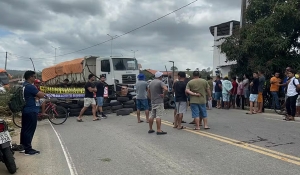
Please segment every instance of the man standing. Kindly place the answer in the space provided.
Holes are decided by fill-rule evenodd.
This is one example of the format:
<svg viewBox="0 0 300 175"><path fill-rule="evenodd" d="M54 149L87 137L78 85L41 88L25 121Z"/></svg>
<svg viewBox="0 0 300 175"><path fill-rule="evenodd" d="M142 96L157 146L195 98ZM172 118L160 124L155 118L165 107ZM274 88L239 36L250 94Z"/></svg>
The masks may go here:
<svg viewBox="0 0 300 175"><path fill-rule="evenodd" d="M258 109L257 113L262 113L263 109L263 93L265 84L265 80L264 71L260 70L258 73L259 77L258 95L258 100L257 98L258 105Z"/></svg>
<svg viewBox="0 0 300 175"><path fill-rule="evenodd" d="M80 112L80 113L77 119L78 122L83 122L82 117L83 113L85 112L88 107L92 105L93 119L93 121L96 121L100 119L96 117L96 113L97 109L96 106L96 102L94 98L94 93L98 92L97 91L97 89L94 84L95 76L92 74L91 73L88 77L88 81L84 87L85 89L84 106Z"/></svg>
<svg viewBox="0 0 300 175"><path fill-rule="evenodd" d="M156 132L152 129L154 118L156 118L157 131L157 135L164 135L168 133L161 130L161 117L163 116L164 106L164 97L168 90L167 86L162 82L162 79L163 73L158 71L158 72L155 73L155 79L150 83L148 91L148 95L151 100L152 109L151 114L151 116L149 120L149 129L148 133L152 133Z"/></svg>
<svg viewBox="0 0 300 175"><path fill-rule="evenodd" d="M232 84L229 80L228 77L225 77L222 83L222 99L224 103L224 107L225 109L229 109L230 107L230 92L232 89Z"/></svg>
<svg viewBox="0 0 300 175"><path fill-rule="evenodd" d="M194 130L200 130L200 120L204 119L203 120L205 129L210 129L208 126L206 106L206 96L208 93L208 99L211 100L211 93L210 88L206 80L200 78L199 79L200 75L199 71L194 71L193 74L193 80L189 81L186 87L186 93L190 95L190 105L192 113L192 117L193 117L195 121L196 127Z"/></svg>
<svg viewBox="0 0 300 175"><path fill-rule="evenodd" d="M145 82L145 78L144 74L139 74L138 77L138 82L136 84L136 93L137 91L136 99L137 115L138 123L140 123L144 121L140 119L140 111L143 110L145 111L146 119L147 123L149 123L149 107L147 95L148 85L146 81Z"/></svg>
<svg viewBox="0 0 300 175"><path fill-rule="evenodd" d="M222 90L222 83L220 79L220 78L219 74L216 78L215 84L216 82L215 89L215 99L217 102L217 108L219 109L221 108L221 104Z"/></svg>
<svg viewBox="0 0 300 175"><path fill-rule="evenodd" d="M250 84L251 87L252 85L251 91L250 98L249 96L250 106L250 112L248 113L245 114L256 114L254 107L255 106L255 102L257 102L258 94L259 81L258 77L258 73L256 72L254 72L253 75L253 80Z"/></svg>
<svg viewBox="0 0 300 175"><path fill-rule="evenodd" d="M271 92L273 98L271 99L273 99L272 106L274 106L277 108L275 109L280 109L279 101L279 97L278 99L280 85L279 85L281 81L280 77L279 79L280 73L276 72L275 71L275 75L270 79L270 84L271 84L270 88L270 92Z"/></svg>
<svg viewBox="0 0 300 175"><path fill-rule="evenodd" d="M183 117L183 114L186 112L187 108L187 97L185 92L186 86L185 80L186 76L184 72L178 72L178 77L179 81L175 82L173 86L174 91L176 95L176 109L177 113L175 117L174 126L174 128L180 129L184 129L186 127L181 126L182 121Z"/></svg>
<svg viewBox="0 0 300 175"><path fill-rule="evenodd" d="M231 80L232 84L231 95L230 99L231 101L231 105L233 109L234 109L236 105L235 106L236 102L236 99L238 87L238 83L236 81L236 77L232 77Z"/></svg>
<svg viewBox="0 0 300 175"><path fill-rule="evenodd" d="M105 81L105 79L106 79L104 75L101 75L100 77L100 81L97 83L96 88L97 89L96 96L98 108L99 111L102 116L102 117L100 118L105 119L108 117L103 113L103 109L102 106L103 108L104 98L104 90L107 85Z"/></svg>
<svg viewBox="0 0 300 175"><path fill-rule="evenodd" d="M245 105L249 105L249 98L250 94L249 87L250 83L249 80L249 76L246 74L244 74L243 79L244 77L243 83L242 81L244 88L243 86L244 99L244 103Z"/></svg>
<svg viewBox="0 0 300 175"><path fill-rule="evenodd" d="M22 111L22 127L20 137L20 142L24 149L25 153L25 155L33 155L38 154L41 152L33 149L31 144L36 129L37 123L37 119L40 106L40 104L39 100L34 99L37 98L35 97L42 98L46 95L45 94L37 89L33 84L36 78L36 75L34 71L26 71L24 75L24 77L25 81L23 85L24 93L24 99L26 103Z"/></svg>
<svg viewBox="0 0 300 175"><path fill-rule="evenodd" d="M210 91L213 92L214 90L214 84L212 78L209 76L207 76L207 80L210 88ZM207 104L208 109L211 110L212 108L212 101L208 100ZM206 98L208 99L208 97Z"/></svg>

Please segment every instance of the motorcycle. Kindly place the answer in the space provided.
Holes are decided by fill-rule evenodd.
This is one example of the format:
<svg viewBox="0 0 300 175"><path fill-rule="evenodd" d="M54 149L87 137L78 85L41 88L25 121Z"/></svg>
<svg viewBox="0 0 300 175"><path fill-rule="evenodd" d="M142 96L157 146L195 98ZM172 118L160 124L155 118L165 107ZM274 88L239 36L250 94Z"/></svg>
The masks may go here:
<svg viewBox="0 0 300 175"><path fill-rule="evenodd" d="M12 140L10 134L8 130L8 126L6 122L4 120L0 119L0 162L3 162L5 165L10 174L14 174L15 173L17 169L14 156L14 152L12 149L11 142Z"/></svg>

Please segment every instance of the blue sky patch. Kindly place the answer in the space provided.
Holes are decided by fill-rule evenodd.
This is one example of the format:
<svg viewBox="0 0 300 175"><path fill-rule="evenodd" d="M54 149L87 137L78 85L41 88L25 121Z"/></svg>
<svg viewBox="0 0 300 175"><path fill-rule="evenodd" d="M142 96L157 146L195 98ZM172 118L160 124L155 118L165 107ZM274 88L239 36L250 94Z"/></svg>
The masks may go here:
<svg viewBox="0 0 300 175"><path fill-rule="evenodd" d="M0 36L6 36L12 34L12 32L8 31L9 30L1 29L0 27Z"/></svg>

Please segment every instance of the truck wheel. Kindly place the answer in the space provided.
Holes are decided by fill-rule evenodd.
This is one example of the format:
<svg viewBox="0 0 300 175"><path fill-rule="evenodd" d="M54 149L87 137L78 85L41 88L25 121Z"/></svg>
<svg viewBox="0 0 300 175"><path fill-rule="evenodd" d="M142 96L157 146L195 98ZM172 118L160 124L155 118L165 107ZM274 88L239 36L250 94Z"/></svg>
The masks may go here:
<svg viewBox="0 0 300 175"><path fill-rule="evenodd" d="M169 100L168 105L170 108L175 108L175 101L173 100Z"/></svg>
<svg viewBox="0 0 300 175"><path fill-rule="evenodd" d="M78 104L70 104L69 107L70 109L74 109L81 108Z"/></svg>
<svg viewBox="0 0 300 175"><path fill-rule="evenodd" d="M102 108L103 110L104 111L111 110L111 106L107 106Z"/></svg>
<svg viewBox="0 0 300 175"><path fill-rule="evenodd" d="M84 105L84 101L82 100L78 100L77 102L78 106L83 107Z"/></svg>
<svg viewBox="0 0 300 175"><path fill-rule="evenodd" d="M130 100L123 103L125 105L130 105L135 104L134 100Z"/></svg>
<svg viewBox="0 0 300 175"><path fill-rule="evenodd" d="M103 103L103 106L101 107L106 107L110 106L110 103Z"/></svg>
<svg viewBox="0 0 300 175"><path fill-rule="evenodd" d="M14 174L16 172L17 168L15 163L15 159L13 155L13 152L10 147L8 147L1 150L1 151L3 155L3 160L10 174Z"/></svg>
<svg viewBox="0 0 300 175"><path fill-rule="evenodd" d="M120 110L126 110L130 111L131 114L134 110L133 108L124 108Z"/></svg>
<svg viewBox="0 0 300 175"><path fill-rule="evenodd" d="M70 112L69 115L69 117L75 117L79 116L80 112Z"/></svg>
<svg viewBox="0 0 300 175"><path fill-rule="evenodd" d="M119 97L118 96L117 101L124 102L130 101L129 100L129 98L127 97Z"/></svg>
<svg viewBox="0 0 300 175"><path fill-rule="evenodd" d="M72 113L76 113L81 111L81 108L77 108L75 109L70 109L69 112Z"/></svg>

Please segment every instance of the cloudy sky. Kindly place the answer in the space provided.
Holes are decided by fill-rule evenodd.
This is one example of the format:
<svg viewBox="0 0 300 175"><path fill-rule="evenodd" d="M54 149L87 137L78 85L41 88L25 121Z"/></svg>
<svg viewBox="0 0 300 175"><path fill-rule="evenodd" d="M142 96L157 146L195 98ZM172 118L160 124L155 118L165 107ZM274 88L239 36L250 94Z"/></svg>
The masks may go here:
<svg viewBox="0 0 300 175"><path fill-rule="evenodd" d="M21 0L0 0L0 56L0 68L4 67L5 53L9 51L7 69L32 69L32 65L29 58L33 58L37 70L40 70L55 63L54 52L54 47L60 47L57 51L57 55L61 55L97 44L109 40L108 34L113 36L117 35L121 35L143 25L195 0ZM193 4L158 21L133 32L113 40L113 55L123 55L127 57L133 57L131 50L137 50L136 57L142 65L144 69L164 70L165 64L169 70L172 64L167 61L172 60L180 70L212 67L212 55L213 37L208 30L210 26L233 20L240 20L240 8L241 0L199 0ZM110 41L95 47L80 52L56 57L56 63L63 61L90 55L105 56L110 56Z"/></svg>

